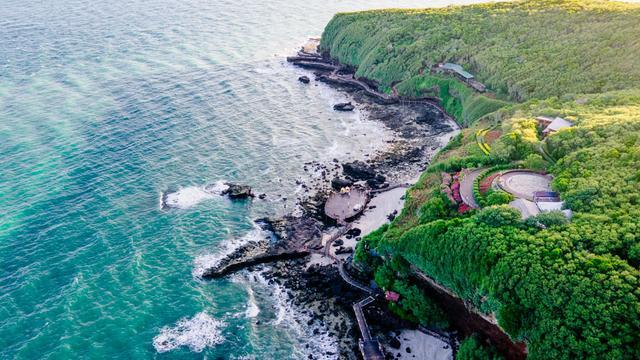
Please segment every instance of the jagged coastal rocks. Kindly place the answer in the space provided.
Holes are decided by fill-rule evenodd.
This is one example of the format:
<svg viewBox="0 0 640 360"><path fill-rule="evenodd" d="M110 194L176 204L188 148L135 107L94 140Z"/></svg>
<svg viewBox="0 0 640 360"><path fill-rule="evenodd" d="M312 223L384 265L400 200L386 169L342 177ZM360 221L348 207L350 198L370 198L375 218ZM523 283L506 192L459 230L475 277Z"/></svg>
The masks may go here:
<svg viewBox="0 0 640 360"><path fill-rule="evenodd" d="M201 276L207 279L219 278L246 268L266 267L269 279L284 285L298 304L313 309L314 318L328 325L331 334L340 340L340 354L323 354L323 356L353 359L357 358L359 333L352 307L366 293L342 279L355 273L347 258L354 250L356 241L397 214L399 208L378 208L368 205L370 200L414 180L426 167L435 151L446 143L456 131L456 124L428 99L406 104L390 98L381 99L371 96L372 87L327 81L332 87L348 93L352 100L335 106L335 111L353 111L357 104L362 114L385 125L394 135L385 148L373 154L362 154L361 158L341 163L336 159L330 164L305 164L305 171L311 167L323 174L319 183L301 184L308 190L298 200L302 213L274 218L257 219L255 223L268 235L241 246L220 260L204 269ZM375 301L363 309L365 315L370 314L370 325L382 335L398 326L410 326L388 314L384 300L376 295ZM329 75L322 72L334 72L338 66L315 56L299 54L293 64L316 71L317 80ZM253 196L250 188L226 183L227 188L220 193L234 198ZM364 230L352 225L361 217L372 217L376 212L380 214ZM298 81L306 83L305 76L299 76Z"/></svg>
<svg viewBox="0 0 640 360"><path fill-rule="evenodd" d="M263 218L255 221L257 225L273 236L251 242L237 249L212 267L205 269L202 278L217 278L248 267L271 262L305 257L313 251L319 251L324 247L320 244L322 223L315 218L306 216L298 217L288 215L280 219Z"/></svg>
<svg viewBox="0 0 640 360"><path fill-rule="evenodd" d="M378 92L376 82L361 78L356 79L354 75L355 71L352 67L342 65L324 53L313 57L307 56L286 58L289 62L302 67L316 70L316 80L325 82L343 89L355 91L374 103L384 105L388 108L395 104L400 104L407 106L418 104L430 109L435 109L440 113L440 117L427 114L419 115L414 120L414 124L433 124L434 119L440 119L441 123L446 119L450 119L438 104L440 99L433 97L414 99L403 98ZM510 359L521 359L526 357L526 349L523 343L515 343L497 324L495 319L487 317L454 294L427 277L416 279L422 284L423 288L429 291L442 308L446 310L456 328L465 334L480 333L488 338ZM389 187L384 174L365 161L354 161L342 165L344 175L348 180L365 182L370 189L377 189ZM414 148L403 154L403 160L412 161L418 157L415 153L421 152L418 148ZM334 189L340 185L341 179L334 179ZM388 215L388 220L393 220L397 212Z"/></svg>
<svg viewBox="0 0 640 360"><path fill-rule="evenodd" d="M222 191L222 195L225 195L232 199L244 199L254 197L254 195L250 186L231 183L227 182L225 184L228 188Z"/></svg>

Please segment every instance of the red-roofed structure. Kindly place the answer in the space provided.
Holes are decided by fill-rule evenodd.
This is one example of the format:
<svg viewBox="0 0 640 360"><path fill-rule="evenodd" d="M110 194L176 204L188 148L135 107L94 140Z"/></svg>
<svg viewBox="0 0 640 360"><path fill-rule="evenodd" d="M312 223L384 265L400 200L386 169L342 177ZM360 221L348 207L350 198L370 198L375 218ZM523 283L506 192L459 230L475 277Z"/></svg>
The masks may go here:
<svg viewBox="0 0 640 360"><path fill-rule="evenodd" d="M385 299L388 301L394 302L398 302L400 297L401 296L397 293L392 291L386 291L385 294Z"/></svg>

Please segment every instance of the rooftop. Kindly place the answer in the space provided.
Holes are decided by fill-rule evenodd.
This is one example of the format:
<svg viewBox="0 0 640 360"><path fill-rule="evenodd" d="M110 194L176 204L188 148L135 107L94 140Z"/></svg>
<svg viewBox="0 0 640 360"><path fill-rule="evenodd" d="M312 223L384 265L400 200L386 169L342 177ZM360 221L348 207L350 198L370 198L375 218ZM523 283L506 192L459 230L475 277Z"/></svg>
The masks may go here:
<svg viewBox="0 0 640 360"><path fill-rule="evenodd" d="M543 212L557 211L561 211L564 205L564 202L560 201L540 201L536 203L539 209Z"/></svg>
<svg viewBox="0 0 640 360"><path fill-rule="evenodd" d="M466 79L473 79L474 77L472 74L464 70L462 66L457 64L450 63L446 63L441 66L441 68L448 70L453 71L457 73Z"/></svg>
<svg viewBox="0 0 640 360"><path fill-rule="evenodd" d="M544 130L544 132L555 131L557 131L563 128L573 127L573 123L569 121L559 117L556 117Z"/></svg>

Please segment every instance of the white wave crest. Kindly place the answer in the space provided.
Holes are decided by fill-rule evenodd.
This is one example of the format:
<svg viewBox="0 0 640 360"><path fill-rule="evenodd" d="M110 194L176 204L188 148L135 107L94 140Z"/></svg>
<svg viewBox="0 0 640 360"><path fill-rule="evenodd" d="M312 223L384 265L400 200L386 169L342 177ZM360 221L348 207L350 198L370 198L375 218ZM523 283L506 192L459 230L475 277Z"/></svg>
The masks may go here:
<svg viewBox="0 0 640 360"><path fill-rule="evenodd" d="M336 338L330 336L323 324L319 323L310 323L311 317L308 313L294 304L287 291L284 287L276 283L270 284L264 277L262 273L258 271L252 278L262 286L269 287L272 291L272 297L276 310L276 317L272 325L286 328L293 332L295 337L299 342L294 350L294 358L306 358L312 353L315 359L334 359L336 355L330 356L325 354L338 354L338 343Z"/></svg>
<svg viewBox="0 0 640 360"><path fill-rule="evenodd" d="M245 312L245 316L248 318L253 318L257 317L260 312L260 308L258 307L254 293L250 286L249 288L248 286L248 293L249 297L247 305L247 308Z"/></svg>
<svg viewBox="0 0 640 360"><path fill-rule="evenodd" d="M192 274L196 277L201 277L207 269L214 267L224 258L232 253L237 249L251 242L257 242L268 237L268 233L260 228L256 225L253 230L252 230L244 236L224 241L217 252L200 255L194 259L194 267Z"/></svg>
<svg viewBox="0 0 640 360"><path fill-rule="evenodd" d="M217 320L213 318L205 312L200 312L190 319L186 318L180 319L174 327L165 326L160 330L160 334L153 338L153 345L157 352L161 353L173 350L186 345L192 352L201 352L207 347L212 347L221 343L225 340L221 333L221 329L225 324L221 321Z"/></svg>
<svg viewBox="0 0 640 360"><path fill-rule="evenodd" d="M167 193L163 195L163 206L174 208L185 209L192 207L204 200L212 199L217 196L221 195L228 187L223 180L218 182L204 186L190 186L182 188L174 192Z"/></svg>

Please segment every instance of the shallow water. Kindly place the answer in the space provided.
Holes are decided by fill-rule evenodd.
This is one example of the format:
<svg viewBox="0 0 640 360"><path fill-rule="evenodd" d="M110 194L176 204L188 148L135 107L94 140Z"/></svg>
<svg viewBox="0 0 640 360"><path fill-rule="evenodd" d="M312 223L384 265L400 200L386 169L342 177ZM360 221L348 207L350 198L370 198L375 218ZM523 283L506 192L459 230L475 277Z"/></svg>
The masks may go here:
<svg viewBox="0 0 640 360"><path fill-rule="evenodd" d="M145 358L149 357L298 358L336 346L328 336L310 343L304 319L294 318L283 290L267 285L257 272L211 282L198 280L198 269L235 245L258 235L250 219L290 210L293 204L279 199L299 191L294 180L303 177L302 163L313 160L346 159L379 147L387 134L384 129L353 114L333 113L331 104L346 98L323 85L304 86L295 80L303 71L283 63L283 56L292 53L310 35L317 35L335 12L380 7L411 7L444 3L417 1L184 1L150 0L141 2L69 0L7 0L0 9L0 266L0 358ZM231 202L204 187L224 180L245 183L268 195L268 202ZM173 208L161 209L159 198L169 191Z"/></svg>

